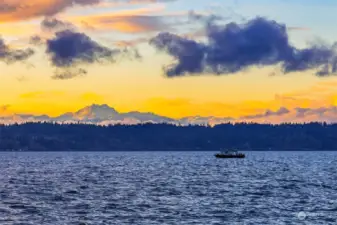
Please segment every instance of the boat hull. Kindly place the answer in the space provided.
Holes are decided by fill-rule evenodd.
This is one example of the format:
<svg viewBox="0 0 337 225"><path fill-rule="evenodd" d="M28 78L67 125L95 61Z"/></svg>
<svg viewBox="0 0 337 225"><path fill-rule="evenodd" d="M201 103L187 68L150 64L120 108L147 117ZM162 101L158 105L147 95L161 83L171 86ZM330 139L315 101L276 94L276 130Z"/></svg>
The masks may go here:
<svg viewBox="0 0 337 225"><path fill-rule="evenodd" d="M216 154L215 157L218 158L245 158L245 155L226 155Z"/></svg>

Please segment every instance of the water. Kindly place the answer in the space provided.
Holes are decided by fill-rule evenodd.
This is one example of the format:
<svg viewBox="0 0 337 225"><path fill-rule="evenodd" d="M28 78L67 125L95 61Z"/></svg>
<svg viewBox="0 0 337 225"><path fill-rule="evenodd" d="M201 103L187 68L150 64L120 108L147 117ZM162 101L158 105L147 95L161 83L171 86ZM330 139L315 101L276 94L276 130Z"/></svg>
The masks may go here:
<svg viewBox="0 0 337 225"><path fill-rule="evenodd" d="M0 225L53 224L101 225L110 224L187 224L239 224L269 224L301 224L324 225L337 224L337 152L274 152L270 153L256 152L249 152L247 159L216 159L211 152L182 152L166 153L160 152L88 153L0 153Z"/></svg>

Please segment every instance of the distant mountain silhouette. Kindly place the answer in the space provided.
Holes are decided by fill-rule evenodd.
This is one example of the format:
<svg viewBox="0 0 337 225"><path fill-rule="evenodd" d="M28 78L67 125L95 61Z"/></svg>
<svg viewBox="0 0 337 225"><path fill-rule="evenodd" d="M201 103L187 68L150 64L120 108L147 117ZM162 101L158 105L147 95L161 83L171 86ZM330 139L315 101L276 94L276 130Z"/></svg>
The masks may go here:
<svg viewBox="0 0 337 225"><path fill-rule="evenodd" d="M155 114L156 113L134 111L125 113L121 113L112 107L106 104L93 104L80 109L75 112L68 112L56 117L52 117L45 115L41 115L37 116L29 114L7 114L0 117L0 123L5 123L10 124L28 122L41 122L72 123L77 123L103 125L124 124L132 125L132 124L155 123L165 123L179 125L213 125L223 124L231 122L271 123L273 124L284 123L295 123L318 122L337 123L337 107L333 106L316 108L301 108L289 109L282 107L275 111L267 110L260 114L244 116L239 118L225 117L217 117L211 116L207 117L197 116L193 116L176 119L171 118Z"/></svg>
<svg viewBox="0 0 337 225"><path fill-rule="evenodd" d="M151 123L166 123L173 124L188 125L193 124L198 125L217 124L226 123L233 120L232 118L203 117L197 116L185 117L181 119L174 119L167 117L148 112L141 112L135 111L124 113L120 113L116 110L106 104L98 105L100 104L93 104L80 109L75 112L68 112L56 117L50 117L46 115L36 116L28 114L17 114L9 115L5 117L0 117L0 119L7 121L18 122L50 122L71 123L73 122L90 123L102 125L117 124L128 124Z"/></svg>
<svg viewBox="0 0 337 225"><path fill-rule="evenodd" d="M127 124L150 123L174 123L176 120L166 117L157 115L153 113L147 113L139 112L135 111L126 113L120 113L116 110L106 104L99 105L97 104L92 104L81 109L75 112L68 112L56 117L50 117L46 115L36 116L28 114L16 114L0 117L0 120L10 122L59 122L63 123L80 122L84 123L105 124Z"/></svg>

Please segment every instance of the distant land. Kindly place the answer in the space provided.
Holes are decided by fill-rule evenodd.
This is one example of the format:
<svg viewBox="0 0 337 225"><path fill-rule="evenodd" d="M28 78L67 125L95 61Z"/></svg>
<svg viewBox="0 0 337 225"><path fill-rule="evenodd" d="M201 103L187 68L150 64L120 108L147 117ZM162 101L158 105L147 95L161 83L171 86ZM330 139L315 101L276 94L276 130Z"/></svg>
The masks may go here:
<svg viewBox="0 0 337 225"><path fill-rule="evenodd" d="M318 122L337 123L337 107L335 106L312 108L301 108L289 109L282 107L274 111L270 110L263 111L257 114L248 115L234 118L233 117L200 116L196 115L179 118L170 118L166 116L160 115L150 112L145 112L133 111L124 113L120 112L106 104L93 104L82 108L74 112L67 112L58 116L38 115L8 112L4 110L5 114L0 117L0 124L10 124L32 122L48 122L64 124L77 123L101 125L109 125L122 124L126 125L135 124L153 123L155 124L162 123L180 125L210 125L212 126L227 123L239 123L243 122L256 123L271 123L275 124L284 123L295 123Z"/></svg>
<svg viewBox="0 0 337 225"><path fill-rule="evenodd" d="M172 124L151 124L153 123L130 125L117 125L101 126L86 124L60 124L47 122L45 123L29 123L6 125L0 125L0 150L3 151L217 151L221 148L234 148L240 150L266 150L270 151L275 150L337 150L337 124L318 123L300 124L282 124L278 125L245 123L232 124L230 123L213 126L190 125L184 126L180 126Z"/></svg>
<svg viewBox="0 0 337 225"><path fill-rule="evenodd" d="M76 123L102 125L106 125L125 124L123 125L150 123L162 123L182 125L186 125L195 124L199 125L218 124L227 123L234 120L231 118L211 117L213 116L206 117L194 116L175 119L149 112L143 112L133 111L125 113L121 113L106 104L93 104L82 108L75 112L68 112L58 116L53 117L46 115L18 114L11 114L0 116L0 124L10 124L32 122L49 122L65 124Z"/></svg>

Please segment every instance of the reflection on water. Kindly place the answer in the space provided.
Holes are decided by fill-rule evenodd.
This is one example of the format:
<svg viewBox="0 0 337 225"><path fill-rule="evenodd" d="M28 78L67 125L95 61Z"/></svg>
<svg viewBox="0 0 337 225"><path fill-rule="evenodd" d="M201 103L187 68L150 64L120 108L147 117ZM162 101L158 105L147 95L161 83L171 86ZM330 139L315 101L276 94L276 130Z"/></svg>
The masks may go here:
<svg viewBox="0 0 337 225"><path fill-rule="evenodd" d="M232 224L301 224L324 225L337 224L337 152L274 152L270 153L256 152L247 152L247 159L216 159L211 152L178 152L166 153L160 152L88 153L19 153L0 153L0 225L23 224L91 224L95 225L106 224Z"/></svg>

